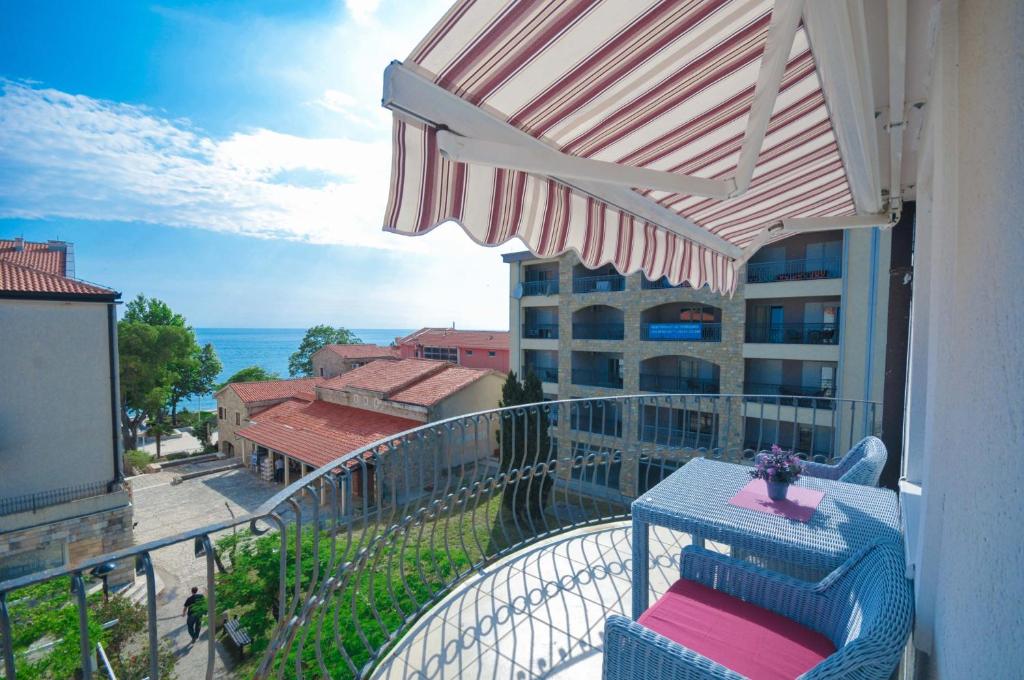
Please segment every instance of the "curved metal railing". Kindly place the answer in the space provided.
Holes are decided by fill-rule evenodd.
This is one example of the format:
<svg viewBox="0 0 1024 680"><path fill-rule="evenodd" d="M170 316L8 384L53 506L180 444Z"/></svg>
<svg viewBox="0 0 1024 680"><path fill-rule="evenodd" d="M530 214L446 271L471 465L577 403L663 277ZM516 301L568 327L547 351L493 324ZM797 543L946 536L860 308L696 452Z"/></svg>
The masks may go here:
<svg viewBox="0 0 1024 680"><path fill-rule="evenodd" d="M559 401L497 409L439 421L390 437L341 457L288 486L247 515L55 569L0 583L0 635L3 639L6 678L16 678L8 603L20 588L69 574L78 581L91 568L114 561L133 560L148 586L150 678L158 679L156 609L152 554L173 545L194 542L196 556L206 560L209 619L207 677L214 677L216 635L225 617L236 618L252 637L259 664L250 670L255 677L365 677L413 623L474 571L544 538L589 525L627 519L631 501L695 455L744 463L774 442L822 461L838 457L862 437L880 431L881 409L879 403L813 398L800 408L760 395L653 395ZM92 674L87 625L82 624L82 666L86 679ZM248 524L249 528L236 536L224 531Z"/></svg>

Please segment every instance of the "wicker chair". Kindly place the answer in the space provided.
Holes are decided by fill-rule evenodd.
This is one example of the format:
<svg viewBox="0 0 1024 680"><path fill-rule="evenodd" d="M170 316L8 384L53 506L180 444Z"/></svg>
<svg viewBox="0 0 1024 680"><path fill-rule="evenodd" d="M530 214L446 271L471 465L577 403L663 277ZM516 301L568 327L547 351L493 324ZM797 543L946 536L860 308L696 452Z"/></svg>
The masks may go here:
<svg viewBox="0 0 1024 680"><path fill-rule="evenodd" d="M811 462L804 462L804 475L870 486L877 486L887 459L887 451L882 441L876 437L868 436L861 440L834 465Z"/></svg>
<svg viewBox="0 0 1024 680"><path fill-rule="evenodd" d="M817 584L799 581L723 555L692 546L682 550L681 580L694 582L769 611L810 629L812 635L821 634L835 646L835 651L798 677L803 679L850 678L888 680L899 662L910 631L912 616L912 592L904 574L904 560L899 544L877 544L855 555ZM746 677L626 617L611 615L605 626L604 680L644 680L704 678L739 680Z"/></svg>

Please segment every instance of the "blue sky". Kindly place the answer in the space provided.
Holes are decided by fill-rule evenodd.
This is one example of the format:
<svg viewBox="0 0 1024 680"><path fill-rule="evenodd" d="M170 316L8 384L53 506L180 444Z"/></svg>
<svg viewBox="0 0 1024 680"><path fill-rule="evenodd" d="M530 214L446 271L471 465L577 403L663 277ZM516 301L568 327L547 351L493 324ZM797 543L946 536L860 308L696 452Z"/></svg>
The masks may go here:
<svg viewBox="0 0 1024 680"><path fill-rule="evenodd" d="M0 235L34 239L61 238L75 242L78 276L119 289L128 297L140 292L163 298L198 326L307 326L321 321L357 327L408 327L456 323L459 327L507 327L508 275L498 253L517 248L487 249L475 245L453 224L413 239L380 232L390 164L389 114L379 106L382 71L390 59L403 59L446 10L450 0L393 1L237 0L218 2L3 2L0 26Z"/></svg>

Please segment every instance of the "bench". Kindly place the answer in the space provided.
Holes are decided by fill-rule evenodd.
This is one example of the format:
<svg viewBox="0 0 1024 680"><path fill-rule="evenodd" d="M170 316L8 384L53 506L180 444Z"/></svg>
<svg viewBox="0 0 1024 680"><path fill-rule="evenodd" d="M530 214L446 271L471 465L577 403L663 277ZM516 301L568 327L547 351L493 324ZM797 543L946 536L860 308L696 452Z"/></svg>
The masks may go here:
<svg viewBox="0 0 1024 680"><path fill-rule="evenodd" d="M238 650L240 658L244 658L244 647L251 644L252 640L249 634L241 625L237 619L227 619L224 624L223 629Z"/></svg>

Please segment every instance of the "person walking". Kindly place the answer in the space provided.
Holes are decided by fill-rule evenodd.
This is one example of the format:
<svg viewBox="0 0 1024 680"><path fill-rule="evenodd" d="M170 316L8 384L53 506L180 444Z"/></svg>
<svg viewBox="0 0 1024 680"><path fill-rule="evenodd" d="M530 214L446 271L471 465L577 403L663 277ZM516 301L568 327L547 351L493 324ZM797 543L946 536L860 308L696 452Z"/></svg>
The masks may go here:
<svg viewBox="0 0 1024 680"><path fill-rule="evenodd" d="M192 644L199 638L201 628L203 609L203 604L206 598L198 592L197 587L192 587L190 596L185 600L182 615L187 617L186 621Z"/></svg>

